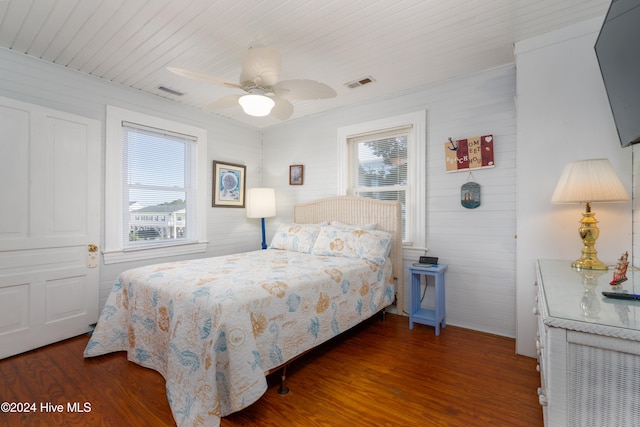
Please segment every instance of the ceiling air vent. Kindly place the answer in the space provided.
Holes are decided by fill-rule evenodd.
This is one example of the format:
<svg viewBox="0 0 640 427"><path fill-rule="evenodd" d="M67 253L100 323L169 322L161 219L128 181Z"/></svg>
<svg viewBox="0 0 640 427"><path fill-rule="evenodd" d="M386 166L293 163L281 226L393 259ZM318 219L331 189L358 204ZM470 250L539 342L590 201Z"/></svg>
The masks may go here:
<svg viewBox="0 0 640 427"><path fill-rule="evenodd" d="M345 84L348 88L352 89L371 83L375 82L374 78L370 76L366 76L366 77L346 83Z"/></svg>
<svg viewBox="0 0 640 427"><path fill-rule="evenodd" d="M184 93L179 91L165 86L158 86L158 89L167 93L177 96L182 96L186 94Z"/></svg>

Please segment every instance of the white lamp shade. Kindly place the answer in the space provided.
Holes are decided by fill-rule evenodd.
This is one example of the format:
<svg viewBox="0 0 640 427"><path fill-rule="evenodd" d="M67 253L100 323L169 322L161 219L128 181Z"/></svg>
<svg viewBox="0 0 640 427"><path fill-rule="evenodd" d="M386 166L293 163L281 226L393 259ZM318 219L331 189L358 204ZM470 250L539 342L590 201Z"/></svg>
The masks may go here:
<svg viewBox="0 0 640 427"><path fill-rule="evenodd" d="M239 104L241 105L245 113L252 116L260 117L268 115L271 111L275 104L274 100L268 96L257 94L247 94L242 96L238 100Z"/></svg>
<svg viewBox="0 0 640 427"><path fill-rule="evenodd" d="M253 188L247 190L246 211L246 216L249 218L264 218L276 216L275 190L271 188Z"/></svg>
<svg viewBox="0 0 640 427"><path fill-rule="evenodd" d="M551 200L552 203L576 203L599 202L621 202L629 200L628 194L608 159L588 159L569 163L565 167L556 187Z"/></svg>

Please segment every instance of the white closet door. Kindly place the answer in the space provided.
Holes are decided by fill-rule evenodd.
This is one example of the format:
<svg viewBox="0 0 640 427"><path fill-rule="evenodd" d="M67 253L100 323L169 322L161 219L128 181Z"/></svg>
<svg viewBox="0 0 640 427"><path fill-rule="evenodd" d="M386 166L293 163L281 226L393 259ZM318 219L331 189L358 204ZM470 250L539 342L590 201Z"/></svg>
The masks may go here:
<svg viewBox="0 0 640 427"><path fill-rule="evenodd" d="M90 119L0 97L0 359L84 333L98 318L100 202L100 122Z"/></svg>

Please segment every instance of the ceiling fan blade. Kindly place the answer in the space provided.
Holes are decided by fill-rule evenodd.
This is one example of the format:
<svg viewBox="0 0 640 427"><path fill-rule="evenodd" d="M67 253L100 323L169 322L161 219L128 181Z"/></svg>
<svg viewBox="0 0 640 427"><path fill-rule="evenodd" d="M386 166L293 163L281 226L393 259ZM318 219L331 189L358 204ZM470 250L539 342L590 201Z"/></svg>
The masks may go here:
<svg viewBox="0 0 640 427"><path fill-rule="evenodd" d="M171 67L167 67L167 70L173 73L183 77L215 84L225 86L237 88L241 88L241 86L234 82L222 78L207 74L198 72L191 71L183 69Z"/></svg>
<svg viewBox="0 0 640 427"><path fill-rule="evenodd" d="M240 106L238 102L239 98L243 95L231 95L222 98L206 106L205 110L211 111L221 109L225 109L234 107L238 107Z"/></svg>
<svg viewBox="0 0 640 427"><path fill-rule="evenodd" d="M286 120L292 116L293 112L293 105L287 100L282 98L276 97L272 97L275 103L273 108L270 113L270 115L278 119L282 120Z"/></svg>
<svg viewBox="0 0 640 427"><path fill-rule="evenodd" d="M298 80L287 80L277 83L273 88L274 93L278 96L283 98L290 99L313 100L311 99L326 99L336 97L337 95L336 91L327 85L313 80L302 79Z"/></svg>
<svg viewBox="0 0 640 427"><path fill-rule="evenodd" d="M279 52L271 48L252 48L247 53L243 59L241 65L242 72L240 76L240 81L242 85L246 82L250 82L263 87L269 87L275 85L278 80L280 71L281 59Z"/></svg>

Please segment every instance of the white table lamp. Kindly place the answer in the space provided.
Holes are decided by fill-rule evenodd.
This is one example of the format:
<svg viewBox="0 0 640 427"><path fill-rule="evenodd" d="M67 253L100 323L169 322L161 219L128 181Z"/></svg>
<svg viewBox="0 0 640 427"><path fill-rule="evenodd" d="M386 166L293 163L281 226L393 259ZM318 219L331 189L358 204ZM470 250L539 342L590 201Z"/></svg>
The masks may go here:
<svg viewBox="0 0 640 427"><path fill-rule="evenodd" d="M265 232L265 218L269 217L273 217L276 215L275 192L273 188L253 188L247 190L246 211L247 218L261 218L262 230L262 250L267 248Z"/></svg>

